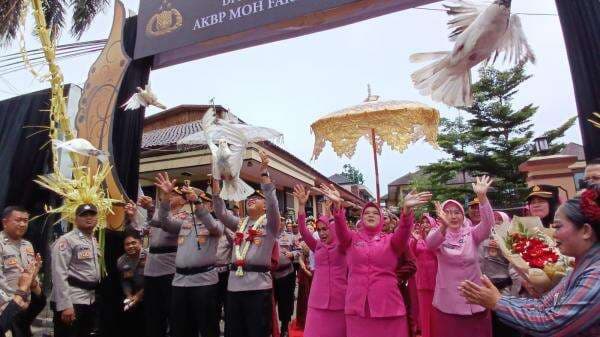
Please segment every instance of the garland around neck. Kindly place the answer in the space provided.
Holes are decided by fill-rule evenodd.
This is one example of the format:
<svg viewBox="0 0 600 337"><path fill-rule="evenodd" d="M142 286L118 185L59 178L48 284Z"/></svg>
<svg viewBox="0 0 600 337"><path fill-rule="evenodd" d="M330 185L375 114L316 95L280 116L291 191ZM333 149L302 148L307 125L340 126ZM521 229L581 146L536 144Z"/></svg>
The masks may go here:
<svg viewBox="0 0 600 337"><path fill-rule="evenodd" d="M235 275L239 277L243 277L244 273L243 268L245 264L245 260L250 246L256 234L257 229L263 225L266 215L263 215L257 219L250 230L247 239L243 241L244 234L250 217L247 217L242 220L238 230L236 233L235 250L236 263L235 263L237 267ZM242 249L242 244L244 245Z"/></svg>

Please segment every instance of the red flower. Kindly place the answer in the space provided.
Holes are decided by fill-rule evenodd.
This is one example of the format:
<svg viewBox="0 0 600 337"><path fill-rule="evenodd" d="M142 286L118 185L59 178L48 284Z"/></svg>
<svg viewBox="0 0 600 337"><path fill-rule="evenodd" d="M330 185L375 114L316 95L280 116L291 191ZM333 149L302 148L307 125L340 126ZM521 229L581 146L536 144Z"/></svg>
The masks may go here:
<svg viewBox="0 0 600 337"><path fill-rule="evenodd" d="M260 231L251 228L248 232L248 236L245 241L252 242L256 236L260 235Z"/></svg>
<svg viewBox="0 0 600 337"><path fill-rule="evenodd" d="M235 234L234 245L238 246L242 243L244 238L244 234L240 232L236 232Z"/></svg>
<svg viewBox="0 0 600 337"><path fill-rule="evenodd" d="M514 242L512 247L512 251L521 255L522 258L528 263L530 267L535 268L543 269L546 263L554 263L558 261L558 255L542 240L538 238L527 238L519 233L513 233L511 236Z"/></svg>
<svg viewBox="0 0 600 337"><path fill-rule="evenodd" d="M237 260L236 259L235 264L237 267L241 267L243 268L246 264L245 260Z"/></svg>

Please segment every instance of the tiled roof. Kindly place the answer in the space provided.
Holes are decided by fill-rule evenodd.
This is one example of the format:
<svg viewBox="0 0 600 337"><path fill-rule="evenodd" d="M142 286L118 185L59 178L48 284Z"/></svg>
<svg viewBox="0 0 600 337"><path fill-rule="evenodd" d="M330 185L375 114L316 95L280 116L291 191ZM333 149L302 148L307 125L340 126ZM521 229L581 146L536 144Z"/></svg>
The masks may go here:
<svg viewBox="0 0 600 337"><path fill-rule="evenodd" d="M584 148L582 145L571 142L572 143L568 143L565 147L559 154L566 155L571 155L576 156L578 161L584 161L586 160L585 155Z"/></svg>
<svg viewBox="0 0 600 337"><path fill-rule="evenodd" d="M146 149L174 145L183 138L191 134L201 131L200 125L200 121L196 121L187 123L150 131L142 134L142 149Z"/></svg>
<svg viewBox="0 0 600 337"><path fill-rule="evenodd" d="M342 174L335 174L331 176L328 179L340 185L350 184L352 183L347 177Z"/></svg>

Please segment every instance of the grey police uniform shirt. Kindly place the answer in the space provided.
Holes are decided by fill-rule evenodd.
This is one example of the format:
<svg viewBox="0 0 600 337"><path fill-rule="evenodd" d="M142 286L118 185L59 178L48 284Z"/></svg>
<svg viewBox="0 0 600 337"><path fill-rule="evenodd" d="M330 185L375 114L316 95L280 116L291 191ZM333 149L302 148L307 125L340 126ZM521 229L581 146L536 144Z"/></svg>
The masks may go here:
<svg viewBox="0 0 600 337"><path fill-rule="evenodd" d="M176 252L158 254L154 254L149 251L144 271L144 276L154 277L158 277L167 275L171 275L175 273L175 266ZM161 226L158 214L158 211L155 211L153 217L148 223L150 228L149 235L149 245L150 249L157 247L172 247L176 249L178 239L178 235L164 231ZM182 210L172 216L183 216L188 213Z"/></svg>
<svg viewBox="0 0 600 337"><path fill-rule="evenodd" d="M252 242L246 256L245 261L246 265L255 265L270 268L271 264L271 258L273 249L279 229L280 214L274 184L261 184L261 189L265 195L266 211L266 219L258 229L261 231L261 235ZM243 277L237 276L235 270L230 272L228 282L228 291L234 292L272 289L272 279L270 273L252 272L244 271ZM216 215L223 223L227 227L236 232L240 224L240 219L231 212L226 210L224 201L219 197L213 194L213 202ZM245 239L248 231L254 224L255 220L249 220L245 229ZM231 261L235 264L236 257L234 249Z"/></svg>
<svg viewBox="0 0 600 337"><path fill-rule="evenodd" d="M175 263L177 268L191 268L215 265L217 248L219 239L223 233L223 224L214 220L211 214L205 209L198 207L195 212L196 220L196 227L194 230L194 220L191 214L185 213L185 215L175 216L170 216L170 207L168 201L161 203L157 213L163 230L169 233L178 235L178 246ZM184 275L176 272L172 284L173 286L182 287L192 287L213 285L218 283L218 275L217 270L213 268L212 270L202 273L190 275Z"/></svg>
<svg viewBox="0 0 600 337"><path fill-rule="evenodd" d="M0 274L0 306L2 306L6 303L11 301L13 295L18 287L18 280L22 273L22 269L25 269L29 264L35 260L35 253L32 244L28 241L23 239L16 241L10 240L3 231L0 234L0 255L2 271Z"/></svg>
<svg viewBox="0 0 600 337"><path fill-rule="evenodd" d="M144 268L147 259L148 253L147 249L142 249L137 257L131 257L126 254L122 255L117 261L117 268L120 274L123 291L126 296L134 295L144 288Z"/></svg>
<svg viewBox="0 0 600 337"><path fill-rule="evenodd" d="M215 263L219 270L217 271L220 273L228 271L227 266L230 263L232 256L233 239L235 234L228 228L224 228L224 234L220 237L217 249L216 257L216 261Z"/></svg>
<svg viewBox="0 0 600 337"><path fill-rule="evenodd" d="M286 231L282 231L279 236L277 241L279 245L279 254L278 265L277 270L272 273L276 280L284 277L294 272L293 261L299 256L299 252L296 250L294 250L294 243L295 237L293 234ZM292 260L285 255L290 252L293 254Z"/></svg>
<svg viewBox="0 0 600 337"><path fill-rule="evenodd" d="M73 307L73 304L89 305L95 303L95 291L70 286L67 280L69 276L73 277L81 281L99 283L101 278L100 271L98 243L94 237L86 235L76 228L62 236L55 242L52 248L52 275L53 289L50 301L56 304L56 310L60 312L66 309Z"/></svg>

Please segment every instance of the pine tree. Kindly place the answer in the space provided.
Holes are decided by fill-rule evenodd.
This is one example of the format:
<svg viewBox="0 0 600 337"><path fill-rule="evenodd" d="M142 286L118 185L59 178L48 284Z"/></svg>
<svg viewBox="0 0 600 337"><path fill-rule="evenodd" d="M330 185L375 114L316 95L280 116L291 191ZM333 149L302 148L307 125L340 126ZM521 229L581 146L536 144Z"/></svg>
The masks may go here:
<svg viewBox="0 0 600 337"><path fill-rule="evenodd" d="M432 185L442 185L458 174L469 174L473 176L484 174L490 175L495 178L495 188L490 197L496 207L511 207L521 205L527 189L524 175L518 170L518 166L534 154L531 144L534 136L532 118L539 109L531 103L518 109L513 106L513 98L518 92L518 87L530 78L526 73L523 65L519 65L504 72L490 67L479 70L480 80L473 85L474 103L472 107L462 108L469 118L460 116L452 120L442 120L442 130L439 137L439 145L446 152L451 155L451 159L443 160L424 167L423 172L434 181ZM559 139L575 123L575 116L559 127L544 133L550 142ZM561 151L565 144L554 142L548 154L553 154ZM463 188L453 188L443 194L451 192L469 193L469 185Z"/></svg>

